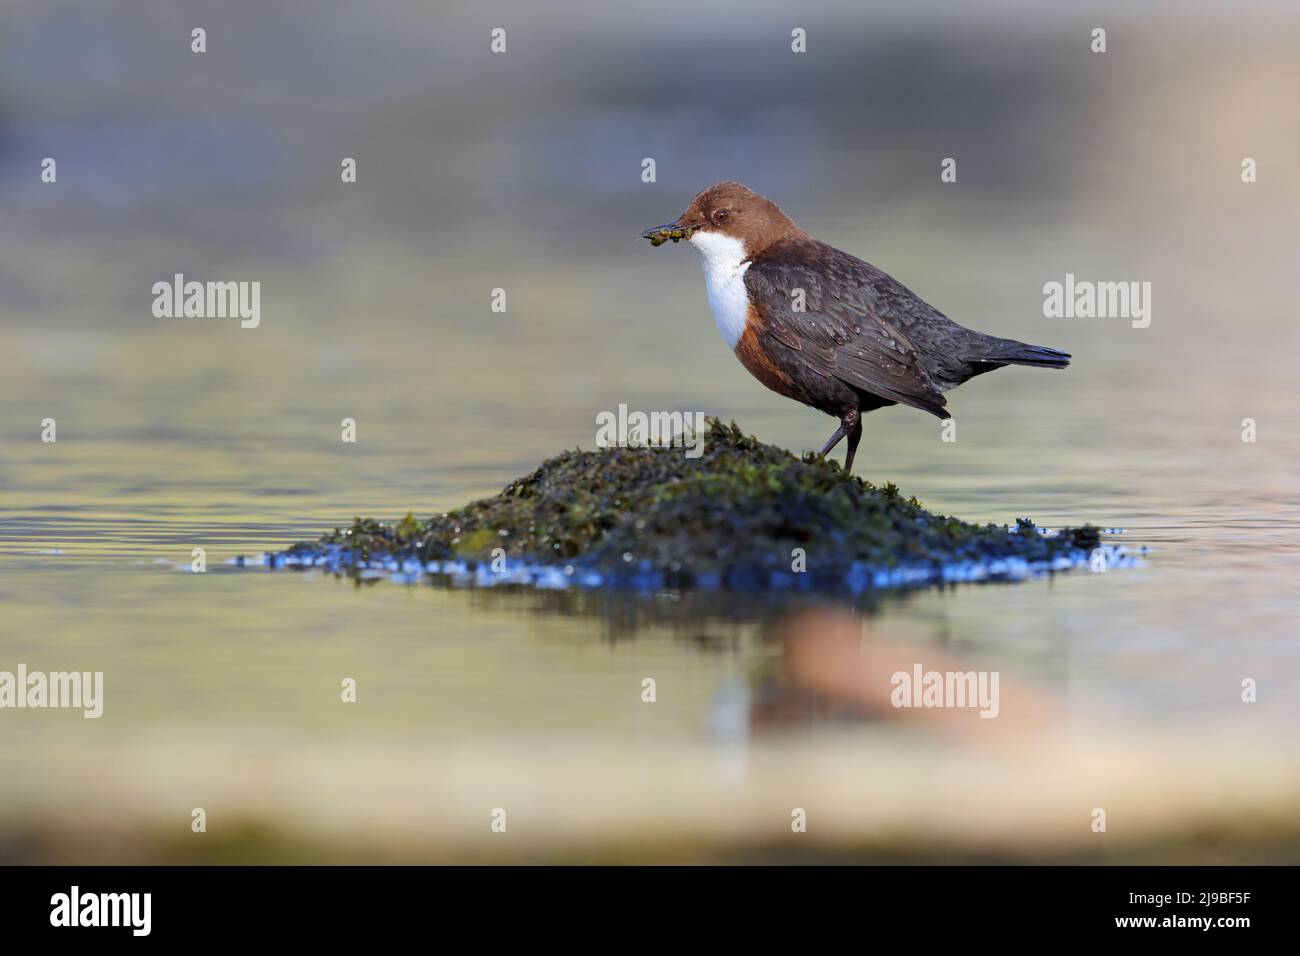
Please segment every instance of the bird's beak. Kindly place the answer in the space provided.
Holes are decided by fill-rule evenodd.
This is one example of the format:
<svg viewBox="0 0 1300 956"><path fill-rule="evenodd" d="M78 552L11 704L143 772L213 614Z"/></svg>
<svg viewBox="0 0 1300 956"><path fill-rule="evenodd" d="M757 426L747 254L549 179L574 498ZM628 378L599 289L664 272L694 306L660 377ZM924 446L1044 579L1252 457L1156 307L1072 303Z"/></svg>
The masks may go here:
<svg viewBox="0 0 1300 956"><path fill-rule="evenodd" d="M641 234L641 238L646 238L650 240L652 246L658 246L669 240L676 242L682 239L689 239L694 231L693 227L681 224L679 216L679 220L644 230Z"/></svg>

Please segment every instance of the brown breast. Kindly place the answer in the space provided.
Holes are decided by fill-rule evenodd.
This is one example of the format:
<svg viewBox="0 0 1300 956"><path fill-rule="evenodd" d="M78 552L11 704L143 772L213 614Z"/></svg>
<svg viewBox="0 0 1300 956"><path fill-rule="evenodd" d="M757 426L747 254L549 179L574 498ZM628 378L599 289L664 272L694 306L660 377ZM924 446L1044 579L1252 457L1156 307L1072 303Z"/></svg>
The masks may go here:
<svg viewBox="0 0 1300 956"><path fill-rule="evenodd" d="M802 401L799 391L790 376L777 366L761 345L761 334L763 330L763 320L760 312L750 303L745 329L735 348L735 353L742 364L755 378L768 388L786 397Z"/></svg>

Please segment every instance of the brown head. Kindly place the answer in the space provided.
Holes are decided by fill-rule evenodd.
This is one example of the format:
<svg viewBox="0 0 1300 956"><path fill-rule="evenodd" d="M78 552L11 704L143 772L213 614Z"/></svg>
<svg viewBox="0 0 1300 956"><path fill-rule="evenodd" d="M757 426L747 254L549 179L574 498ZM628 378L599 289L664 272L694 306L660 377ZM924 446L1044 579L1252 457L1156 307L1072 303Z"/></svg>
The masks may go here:
<svg viewBox="0 0 1300 956"><path fill-rule="evenodd" d="M729 237L743 244L746 258L752 258L778 240L808 237L776 204L737 182L724 181L707 188L698 194L684 213L674 222L644 230L642 236L657 246L668 240Z"/></svg>

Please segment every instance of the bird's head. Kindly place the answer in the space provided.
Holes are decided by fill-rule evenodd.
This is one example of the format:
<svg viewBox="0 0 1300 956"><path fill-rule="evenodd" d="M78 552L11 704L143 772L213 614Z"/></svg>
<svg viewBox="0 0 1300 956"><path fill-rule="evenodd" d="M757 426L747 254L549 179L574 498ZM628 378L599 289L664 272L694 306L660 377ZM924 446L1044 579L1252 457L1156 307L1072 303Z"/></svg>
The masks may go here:
<svg viewBox="0 0 1300 956"><path fill-rule="evenodd" d="M805 233L771 201L737 182L725 181L701 191L677 220L645 230L641 235L657 247L667 241L685 239L706 255L721 246L743 250L742 259L750 259L779 239L805 237Z"/></svg>

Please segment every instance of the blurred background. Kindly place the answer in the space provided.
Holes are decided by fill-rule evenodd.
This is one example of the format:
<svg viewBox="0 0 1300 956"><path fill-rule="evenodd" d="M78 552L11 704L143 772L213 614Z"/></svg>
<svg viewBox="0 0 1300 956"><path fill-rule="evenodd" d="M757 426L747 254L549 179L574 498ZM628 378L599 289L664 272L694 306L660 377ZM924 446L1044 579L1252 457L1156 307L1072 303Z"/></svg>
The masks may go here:
<svg viewBox="0 0 1300 956"><path fill-rule="evenodd" d="M1285 3L810 3L417 3L6 0L0 24L0 669L104 670L105 715L12 710L0 714L0 859L13 862L613 860L627 862L729 859L1297 861L1299 694L1294 279L1300 216L1299 15ZM669 594L630 597L467 592L232 570L222 562L318 535L357 516L429 515L494 492L563 448L594 446L596 413L617 408L703 410L795 452L819 448L834 424L751 381L715 332L695 252L636 241L641 229L676 217L699 189L724 178L747 182L816 236L875 263L963 325L1073 352L1067 373L1008 368L954 393L955 444L927 414L898 407L869 416L856 472L967 520L1126 528L1122 543L1154 550L1143 568L893 597L815 610ZM869 697L890 654L1000 671L1014 717L953 728L878 709ZM1043 317L1043 284L1065 278L1152 283L1152 323ZM154 318L152 285L172 278L261 282L261 321ZM207 549L209 573L185 574L194 547ZM790 808L809 810L808 833L790 833ZM511 812L507 835L488 829L496 807ZM208 833L190 832L191 808L208 811ZM358 679L357 704L338 701L346 676ZM341 419L356 419L358 443L340 442ZM957 183L939 181L943 158L957 159ZM343 157L357 160L357 182L339 181ZM1258 703L1241 702L1243 679L1258 680ZM57 160L57 184L40 181L43 158ZM1258 183L1242 183L1243 158L1258 161ZM657 679L658 702L641 702L643 678ZM206 29L207 53L190 52L193 28ZM56 419L58 443L40 442L44 418ZM1097 806L1112 820L1105 835L1090 830ZM792 29L806 30L807 53L791 52ZM820 676L856 672L848 687Z"/></svg>

